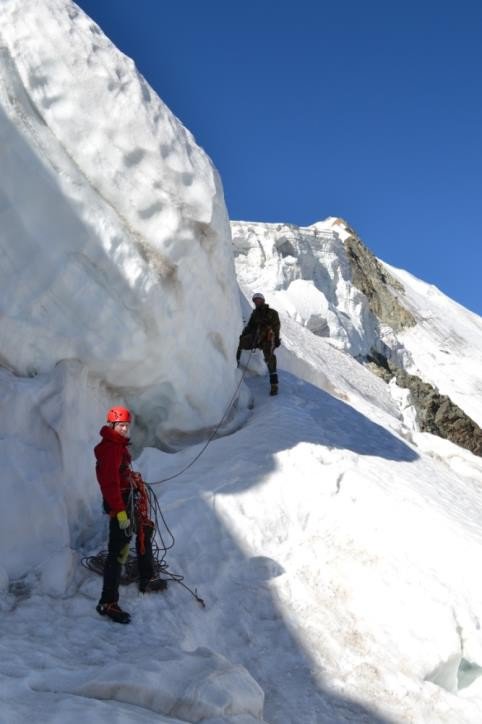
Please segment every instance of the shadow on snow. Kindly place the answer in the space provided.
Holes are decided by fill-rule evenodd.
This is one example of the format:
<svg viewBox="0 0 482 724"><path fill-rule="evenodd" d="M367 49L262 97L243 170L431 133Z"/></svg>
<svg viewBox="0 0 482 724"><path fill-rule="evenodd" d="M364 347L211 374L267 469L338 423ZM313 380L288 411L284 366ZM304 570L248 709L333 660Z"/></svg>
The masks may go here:
<svg viewBox="0 0 482 724"><path fill-rule="evenodd" d="M201 614L183 606L183 612L189 647L206 646L215 649L235 663L242 663L265 691L265 719L273 724L337 724L343 722L364 722L371 724L389 724L389 719L381 716L368 706L329 690L313 672L315 665L277 601L269 580L285 573L278 561L265 556L248 557L216 509L216 496L242 492L255 486L276 468L275 453L293 448L302 442L349 450L360 455L371 455L402 463L413 462L419 457L407 444L345 403L287 373L282 373L280 397L268 398L266 378L251 378L248 384L257 399L253 414L246 426L235 434L214 441L195 465L180 478L161 488L161 502L168 518L175 517L176 544L174 569L178 565L207 598L208 609ZM164 473L169 475L193 457L195 450L189 449L175 456L166 455Z"/></svg>

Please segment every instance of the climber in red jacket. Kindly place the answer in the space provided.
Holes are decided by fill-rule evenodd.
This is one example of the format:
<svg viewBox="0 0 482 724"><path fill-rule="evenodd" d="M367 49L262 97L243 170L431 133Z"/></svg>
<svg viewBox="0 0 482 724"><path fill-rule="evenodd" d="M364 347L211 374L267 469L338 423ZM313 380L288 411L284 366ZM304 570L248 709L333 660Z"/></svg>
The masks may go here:
<svg viewBox="0 0 482 724"><path fill-rule="evenodd" d="M155 592L165 589L167 585L166 580L153 578L154 566L151 541L155 525L147 518L147 498L142 478L131 470L131 457L128 449L131 414L125 407L114 407L107 412L107 425L103 426L100 432L102 440L94 449L96 460L96 474L102 492L105 512L110 516L108 553L104 569L104 578L102 594L97 607L98 613L109 617L118 623L129 623L130 615L118 606L121 565L127 561L133 530L136 532L136 547L139 576L139 591L144 592Z"/></svg>

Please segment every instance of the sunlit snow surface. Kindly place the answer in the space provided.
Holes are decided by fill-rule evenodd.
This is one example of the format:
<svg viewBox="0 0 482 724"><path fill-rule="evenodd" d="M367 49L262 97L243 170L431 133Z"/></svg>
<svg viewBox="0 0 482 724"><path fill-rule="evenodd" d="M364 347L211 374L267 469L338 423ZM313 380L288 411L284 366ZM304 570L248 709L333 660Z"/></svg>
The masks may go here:
<svg viewBox="0 0 482 724"><path fill-rule="evenodd" d="M482 318L448 298L434 286L427 284L405 271L397 269L385 264L389 272L403 284L405 292L402 298L405 305L414 315L417 320L417 326L406 330L398 335L404 347L411 354L412 364L407 366L408 372L412 371L436 385L442 393L448 396L482 427L482 411L480 402L482 395Z"/></svg>
<svg viewBox="0 0 482 724"><path fill-rule="evenodd" d="M309 232L281 241L279 256L272 225L255 225L265 244L235 237L238 280L246 295L259 288L281 313L283 346L279 349L280 396L270 399L265 367L259 354L242 356L253 406L246 424L234 434L213 441L197 463L182 476L157 488L164 512L177 542L167 561L207 602L202 610L182 587L172 584L165 594L141 596L133 586L121 589L121 603L133 616L126 628L100 618L95 611L102 580L80 566L80 556L97 552L106 542L91 454L106 407L115 397L113 384L137 406L143 435L156 418L161 434L198 430L218 419L242 374L231 361L241 324L225 212L215 171L189 135L91 21L71 2L6 1L1 6L0 158L2 347L1 400L0 722L4 723L171 722L314 724L359 723L480 724L482 707L482 460L450 443L418 432L406 412L403 394L382 382L352 357L370 350L377 333L363 296L353 287L340 238L324 222L317 224L319 247L313 251ZM405 301L420 324L396 336L381 330L403 360L479 420L481 321L427 285L400 271L389 269L405 285ZM135 464L150 482L177 472L201 450L194 445L172 455L147 447ZM176 284L169 282L171 265L176 268Z"/></svg>

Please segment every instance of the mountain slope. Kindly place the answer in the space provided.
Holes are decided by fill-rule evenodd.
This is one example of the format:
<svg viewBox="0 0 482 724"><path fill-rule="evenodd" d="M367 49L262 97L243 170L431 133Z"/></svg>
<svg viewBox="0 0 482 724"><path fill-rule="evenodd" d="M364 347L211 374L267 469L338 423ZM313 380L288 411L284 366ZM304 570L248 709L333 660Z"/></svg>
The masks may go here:
<svg viewBox="0 0 482 724"><path fill-rule="evenodd" d="M162 508L177 540L170 562L207 601L206 611L197 607L182 588L172 585L164 597L141 597L132 587L122 590L122 602L135 615L127 637L95 615L94 606L101 580L72 563L64 567L64 582L59 567L30 575L31 594L2 619L3 676L16 675L15 686L4 703L15 722L37 701L50 712L65 692L88 697L82 711L94 715L107 690L120 717L126 700L148 712L172 715L172 699L158 687L166 672L156 665L160 655L177 677L189 676L189 664L181 650L207 657L198 672L208 677L212 651L243 667L231 672L228 688L251 716L260 716L262 702L243 670L247 670L264 691L264 718L271 722L405 721L478 722L481 700L482 640L479 621L482 587L476 572L482 544L482 491L472 472L482 478L482 466L473 455L471 475L455 474L441 458L435 460L344 402L282 371L282 391L278 399L269 399L264 378L248 379L255 403L248 425L233 435L214 441L192 469L159 489ZM196 447L171 455L146 449L136 465L151 482L177 471L195 455ZM199 713L207 705L204 685L191 711ZM139 658L151 677L138 681ZM49 585L57 585L57 598L45 597ZM186 706L180 693L175 707ZM124 662L119 670L112 667L116 660ZM16 651L13 664L6 651ZM64 584L67 598L58 597ZM12 594L3 603L13 604ZM37 694L32 698L29 681Z"/></svg>
<svg viewBox="0 0 482 724"><path fill-rule="evenodd" d="M68 0L4 0L0 9L0 159L5 172L0 182L1 302L2 367L0 371L2 486L0 597L0 712L6 722L169 722L313 724L415 722L479 724L482 704L482 586L478 572L482 551L482 460L456 445L418 430L406 391L377 377L364 363L374 352L439 386L475 417L480 394L476 363L482 344L481 321L425 284L366 255L348 224L335 217L303 229L286 224L232 223L242 313L248 317L250 292L261 289L281 314L280 396L270 399L265 367L259 353L245 353L239 371L233 359L241 317L226 214L218 175L193 139L89 18ZM164 594L142 596L133 585L122 589L121 602L132 614L132 624L122 628L95 613L102 579L81 566L81 556L98 553L107 539L91 452L108 405L123 398L135 409L135 466L153 485L176 541L167 561L207 602L204 610L174 581ZM192 447L226 412L231 412L230 434ZM227 410L234 391L241 397Z"/></svg>
<svg viewBox="0 0 482 724"><path fill-rule="evenodd" d="M482 394L482 384L480 378L480 371L482 364L482 322L481 318L450 299L434 286L427 284L405 271L397 269L385 264L390 273L400 281L404 288L403 300L408 309L412 310L417 322L415 326L404 330L397 335L412 359L412 363L406 366L408 371L413 371L434 384L442 394L446 394L480 425L482 425L482 414L480 406L480 398Z"/></svg>

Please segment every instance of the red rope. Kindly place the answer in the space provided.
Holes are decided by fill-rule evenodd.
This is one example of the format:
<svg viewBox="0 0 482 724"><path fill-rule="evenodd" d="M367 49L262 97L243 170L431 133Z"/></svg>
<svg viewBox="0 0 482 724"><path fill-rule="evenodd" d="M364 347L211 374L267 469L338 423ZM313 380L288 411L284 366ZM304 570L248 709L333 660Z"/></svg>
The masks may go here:
<svg viewBox="0 0 482 724"><path fill-rule="evenodd" d="M149 501L146 487L141 475L137 472L131 471L131 482L135 492L137 493L136 498L137 534L139 546L139 550L142 555L145 554L145 526L155 527L153 523L149 518Z"/></svg>

